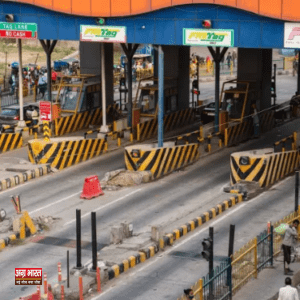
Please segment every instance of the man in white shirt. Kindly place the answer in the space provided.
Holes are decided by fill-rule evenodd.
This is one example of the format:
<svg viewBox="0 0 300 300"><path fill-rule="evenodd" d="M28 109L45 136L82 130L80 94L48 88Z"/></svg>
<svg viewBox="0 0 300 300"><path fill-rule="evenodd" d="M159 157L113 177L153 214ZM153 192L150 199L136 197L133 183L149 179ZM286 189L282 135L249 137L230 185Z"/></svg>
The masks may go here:
<svg viewBox="0 0 300 300"><path fill-rule="evenodd" d="M298 293L297 289L291 286L292 281L290 277L286 277L285 282L286 286L281 288L280 287L278 300L299 300Z"/></svg>

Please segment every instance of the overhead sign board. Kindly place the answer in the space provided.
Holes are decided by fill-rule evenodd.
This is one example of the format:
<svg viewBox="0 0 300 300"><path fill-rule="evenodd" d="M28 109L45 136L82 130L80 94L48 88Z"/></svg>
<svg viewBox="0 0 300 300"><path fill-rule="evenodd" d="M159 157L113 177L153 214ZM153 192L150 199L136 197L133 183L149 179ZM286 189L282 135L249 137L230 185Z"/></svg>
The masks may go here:
<svg viewBox="0 0 300 300"><path fill-rule="evenodd" d="M225 30L217 29L219 30L209 29L192 29L184 28L183 31L183 43L184 45L195 46L203 46L226 47L233 47L234 45L234 30Z"/></svg>
<svg viewBox="0 0 300 300"><path fill-rule="evenodd" d="M80 28L80 41L104 42L113 43L126 43L127 39L126 32L126 27L114 26L99 26L85 25L81 25Z"/></svg>
<svg viewBox="0 0 300 300"><path fill-rule="evenodd" d="M37 39L37 24L33 23L16 23L0 22L0 37L6 38L21 39Z"/></svg>
<svg viewBox="0 0 300 300"><path fill-rule="evenodd" d="M39 102L40 108L40 121L51 121L51 103L48 101L41 101Z"/></svg>
<svg viewBox="0 0 300 300"><path fill-rule="evenodd" d="M284 47L287 48L300 48L300 23L285 23L284 26Z"/></svg>

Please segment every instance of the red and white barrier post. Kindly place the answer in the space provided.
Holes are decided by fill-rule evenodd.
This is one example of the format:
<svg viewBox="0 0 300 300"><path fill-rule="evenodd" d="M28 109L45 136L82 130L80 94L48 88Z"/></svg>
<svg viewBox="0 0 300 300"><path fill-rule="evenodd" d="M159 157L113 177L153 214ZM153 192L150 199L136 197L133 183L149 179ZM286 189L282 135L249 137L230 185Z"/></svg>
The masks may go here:
<svg viewBox="0 0 300 300"><path fill-rule="evenodd" d="M47 296L48 292L47 277L47 273L45 272L44 272L44 294L46 294Z"/></svg>
<svg viewBox="0 0 300 300"><path fill-rule="evenodd" d="M58 282L60 283L62 280L61 268L61 264L62 263L58 262Z"/></svg>
<svg viewBox="0 0 300 300"><path fill-rule="evenodd" d="M83 285L82 276L79 276L79 292L80 300L84 300L83 295Z"/></svg>
<svg viewBox="0 0 300 300"><path fill-rule="evenodd" d="M37 286L37 292L38 300L40 300L41 296L40 290L40 286L38 284Z"/></svg>
<svg viewBox="0 0 300 300"><path fill-rule="evenodd" d="M64 290L64 285L61 285L61 300L64 300L65 299Z"/></svg>
<svg viewBox="0 0 300 300"><path fill-rule="evenodd" d="M96 276L97 282L97 292L100 293L101 293L101 282L100 269L101 268L97 267L97 272Z"/></svg>

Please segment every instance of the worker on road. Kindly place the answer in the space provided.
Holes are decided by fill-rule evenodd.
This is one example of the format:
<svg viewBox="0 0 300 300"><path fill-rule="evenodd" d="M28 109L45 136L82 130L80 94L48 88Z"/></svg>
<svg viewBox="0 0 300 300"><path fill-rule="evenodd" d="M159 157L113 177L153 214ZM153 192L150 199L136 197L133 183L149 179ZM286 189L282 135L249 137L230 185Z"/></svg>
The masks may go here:
<svg viewBox="0 0 300 300"><path fill-rule="evenodd" d="M293 239L298 237L298 233L297 230L299 223L299 221L298 220L294 220L292 224L286 229L283 240L282 245L282 247L284 255L284 274L287 275L292 275L293 271L289 267L291 260L291 248L293 243Z"/></svg>

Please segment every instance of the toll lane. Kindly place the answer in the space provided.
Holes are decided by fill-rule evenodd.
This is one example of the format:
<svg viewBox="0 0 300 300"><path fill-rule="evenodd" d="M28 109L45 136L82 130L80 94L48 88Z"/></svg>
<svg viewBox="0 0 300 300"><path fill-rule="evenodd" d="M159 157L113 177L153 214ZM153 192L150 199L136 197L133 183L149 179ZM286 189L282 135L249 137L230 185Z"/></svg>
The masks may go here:
<svg viewBox="0 0 300 300"><path fill-rule="evenodd" d="M74 246L76 234L74 221L68 224L67 223L75 219L75 208L82 209L82 215L86 215L82 220L82 241L91 242L90 212L97 209L98 250L109 242L109 227L125 221L133 223L135 233L150 232L151 225L163 225L165 231L168 232L197 216L230 196L222 192L222 186L229 184L229 160L231 152L272 146L274 141L290 134L299 127L298 121L294 121L272 131L260 139L244 143L237 147L225 149L215 154L201 159L196 163L182 171L176 172L158 181L139 186L122 189L116 192L105 192L105 196L90 200L79 200L79 195L85 176L97 174L101 179L106 171L121 168L124 164L122 151L118 151L70 169L52 175L25 185L18 188L24 203L22 208L32 212L38 209L33 215L51 215L59 219L51 232L44 232L43 235L53 238L48 244L40 244L34 241L22 246L5 249L0 254L0 264L7 271L5 275L0 274L0 278L4 282L2 276L13 277L13 272L15 267L37 266L47 270L49 278L56 279L57 269L56 265L59 260L65 260L67 250L70 249L71 261L71 266L75 266L75 250ZM2 290L7 300L23 295L23 291L19 288L13 288L9 281L5 281ZM1 197L1 203L5 203L5 207L12 210L8 197L9 193L3 193ZM83 252L83 264L91 259L91 250L86 248ZM70 242L72 246L66 247L58 245L63 242ZM49 206L52 202L57 204Z"/></svg>
<svg viewBox="0 0 300 300"><path fill-rule="evenodd" d="M188 288L208 272L208 262L198 256L202 250L201 241L208 236L208 226L214 227L214 251L215 257L226 256L228 252L229 228L231 223L235 225L235 239L234 250L238 250L242 246L266 228L267 221L275 221L292 212L294 205L294 178L291 177L273 187L270 191L262 194L256 198L238 205L226 213L209 222L203 227L188 235L172 247L170 247L159 256L130 271L116 280L114 280L106 286L102 295L92 298L94 300L106 300L163 299L177 299L183 293L183 289ZM215 261L215 266L219 265L219 261Z"/></svg>

